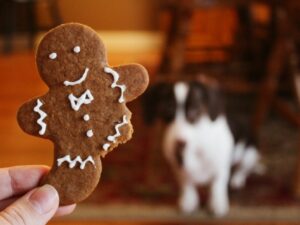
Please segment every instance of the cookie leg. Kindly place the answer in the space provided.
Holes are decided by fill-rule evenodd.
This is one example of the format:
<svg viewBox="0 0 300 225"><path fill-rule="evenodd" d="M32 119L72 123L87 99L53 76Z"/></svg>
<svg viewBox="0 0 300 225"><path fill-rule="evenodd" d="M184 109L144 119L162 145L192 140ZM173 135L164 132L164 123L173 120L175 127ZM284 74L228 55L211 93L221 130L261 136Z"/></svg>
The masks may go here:
<svg viewBox="0 0 300 225"><path fill-rule="evenodd" d="M54 161L53 166L48 175L44 178L43 184L49 184L55 187L59 194L60 200L60 206L67 205L79 202L87 198L90 194L96 187L99 181L102 169L102 166L100 156L91 157L72 156L68 155L60 156L58 154Z"/></svg>

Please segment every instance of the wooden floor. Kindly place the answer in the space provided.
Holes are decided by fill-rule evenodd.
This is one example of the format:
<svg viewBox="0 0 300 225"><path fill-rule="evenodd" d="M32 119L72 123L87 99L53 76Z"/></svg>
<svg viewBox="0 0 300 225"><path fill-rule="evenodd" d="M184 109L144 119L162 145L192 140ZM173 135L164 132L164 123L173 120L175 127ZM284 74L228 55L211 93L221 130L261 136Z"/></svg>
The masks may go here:
<svg viewBox="0 0 300 225"><path fill-rule="evenodd" d="M159 221L155 222L147 222L125 221L119 222L121 221L113 222L100 222L94 221L68 222L57 222L53 221L55 222L50 222L49 225L156 225L160 224L167 225L179 225L184 224L186 223L178 222L171 222L173 223L167 222L163 222ZM287 222L285 221L279 222L253 221L246 222L244 221L221 221L223 222L217 221L208 221L210 222L201 221L201 223L197 222L193 223L187 223L191 225L193 224L210 225L299 225L299 222Z"/></svg>

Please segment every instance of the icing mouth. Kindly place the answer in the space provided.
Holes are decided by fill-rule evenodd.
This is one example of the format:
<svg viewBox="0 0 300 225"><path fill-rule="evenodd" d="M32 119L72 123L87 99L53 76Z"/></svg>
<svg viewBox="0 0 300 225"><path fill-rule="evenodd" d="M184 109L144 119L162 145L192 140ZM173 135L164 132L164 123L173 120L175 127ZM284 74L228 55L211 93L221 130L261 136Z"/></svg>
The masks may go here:
<svg viewBox="0 0 300 225"><path fill-rule="evenodd" d="M89 70L90 69L86 67L84 72L81 77L81 78L75 81L64 81L64 85L67 86L72 86L82 83L84 81L85 81L86 78L88 74Z"/></svg>

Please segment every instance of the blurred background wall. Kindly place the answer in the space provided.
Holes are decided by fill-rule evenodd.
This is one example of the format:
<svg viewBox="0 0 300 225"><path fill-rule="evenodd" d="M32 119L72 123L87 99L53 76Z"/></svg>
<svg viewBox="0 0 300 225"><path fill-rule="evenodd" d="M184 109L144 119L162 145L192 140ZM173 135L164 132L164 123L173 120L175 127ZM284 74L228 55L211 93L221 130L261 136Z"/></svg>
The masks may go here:
<svg viewBox="0 0 300 225"><path fill-rule="evenodd" d="M158 19L159 12L158 8L162 1L156 0L128 0L124 1L116 0L103 1L95 0L60 0L58 3L64 22L73 22L75 21L87 24L95 29L104 30L155 30L158 26ZM45 7L45 2L40 1L37 9L39 18L39 22L42 26L49 24L49 19Z"/></svg>

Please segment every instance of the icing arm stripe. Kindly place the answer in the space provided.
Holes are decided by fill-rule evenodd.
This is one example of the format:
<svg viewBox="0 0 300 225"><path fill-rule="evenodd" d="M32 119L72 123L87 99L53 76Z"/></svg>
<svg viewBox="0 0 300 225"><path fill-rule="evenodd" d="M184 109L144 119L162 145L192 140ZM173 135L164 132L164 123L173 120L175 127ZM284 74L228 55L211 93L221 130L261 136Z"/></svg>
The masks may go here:
<svg viewBox="0 0 300 225"><path fill-rule="evenodd" d="M111 86L112 88L116 88L116 87L120 89L121 90L121 94L118 101L120 102L118 103L123 103L125 101L124 97L124 93L126 89L126 86L125 85L121 85L117 84L117 83L119 79L119 74L114 70L108 67L104 67L104 71L107 73L111 74L112 75L114 80Z"/></svg>
<svg viewBox="0 0 300 225"><path fill-rule="evenodd" d="M109 135L107 138L108 141L115 143L117 137L121 136L120 130L119 129L123 126L129 123L128 122L126 115L123 116L123 120L122 122L115 125L115 129L116 133L113 135ZM106 151L107 151L111 145L110 143L106 143L101 147Z"/></svg>
<svg viewBox="0 0 300 225"><path fill-rule="evenodd" d="M115 131L117 132L113 135L108 136L107 139L112 142L115 142L117 137L121 136L121 134L119 130L123 125L128 124L128 122L125 114L123 117L123 121L115 126Z"/></svg>
<svg viewBox="0 0 300 225"><path fill-rule="evenodd" d="M40 116L40 117L37 121L37 122L41 127L40 131L39 129L39 134L42 135L44 135L46 131L46 127L47 127L46 123L42 121L47 117L47 114L39 108L44 104L38 99L37 101L37 105L35 106L33 110L35 111L33 112L37 112Z"/></svg>
<svg viewBox="0 0 300 225"><path fill-rule="evenodd" d="M71 155L67 155L65 156L57 159L57 165L58 167L62 165L62 163L67 162L69 163L69 168L71 169L75 167L77 163L77 161L80 165L80 169L83 170L88 162L92 163L95 167L95 163L92 157L90 156L88 157L83 161L81 157L79 156L77 156L73 161L70 156Z"/></svg>
<svg viewBox="0 0 300 225"><path fill-rule="evenodd" d="M89 70L89 68L85 68L85 70L83 74L80 79L77 80L72 82L73 81L64 81L64 85L67 86L72 86L82 83L84 81L85 81L86 78L88 74Z"/></svg>

